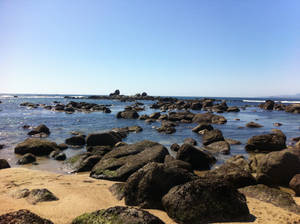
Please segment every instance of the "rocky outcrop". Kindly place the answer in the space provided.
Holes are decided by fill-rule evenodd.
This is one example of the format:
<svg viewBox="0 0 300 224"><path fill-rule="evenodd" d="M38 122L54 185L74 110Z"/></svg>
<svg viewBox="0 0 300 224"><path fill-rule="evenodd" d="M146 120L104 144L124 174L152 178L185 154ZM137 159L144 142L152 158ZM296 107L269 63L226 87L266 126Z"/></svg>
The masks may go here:
<svg viewBox="0 0 300 224"><path fill-rule="evenodd" d="M286 148L286 136L280 131L273 131L273 133L260 135L254 136L249 139L245 147L247 151L263 152L267 152L281 150Z"/></svg>
<svg viewBox="0 0 300 224"><path fill-rule="evenodd" d="M196 170L209 170L212 164L215 163L216 159L209 153L205 151L195 147L189 144L183 144L179 149L176 156L176 159L184 161L190 164L191 164L192 168Z"/></svg>
<svg viewBox="0 0 300 224"><path fill-rule="evenodd" d="M168 151L165 147L158 143L145 140L134 144L122 146L118 147L118 150L113 150L104 155L102 159L95 165L91 172L90 176L94 178L121 181L126 181L129 176L136 171L141 168L145 165L150 162L163 162L166 155L168 155Z"/></svg>
<svg viewBox="0 0 300 224"><path fill-rule="evenodd" d="M40 217L37 215L33 213L28 210L23 209L21 210L20 210L4 214L0 216L0 224L42 224L54 224L51 221Z"/></svg>
<svg viewBox="0 0 300 224"><path fill-rule="evenodd" d="M202 141L203 145L206 145L204 146L211 144L215 142L222 141L224 141L225 140L222 133L219 129L213 129L215 130L208 131L204 133L202 137Z"/></svg>
<svg viewBox="0 0 300 224"><path fill-rule="evenodd" d="M15 153L23 155L27 153L31 153L36 156L41 156L48 155L53 151L58 149L57 143L42 139L30 138L28 139L27 139L23 142L18 144L15 148Z"/></svg>
<svg viewBox="0 0 300 224"><path fill-rule="evenodd" d="M10 166L8 162L4 159L0 159L0 169L3 169L10 168Z"/></svg>
<svg viewBox="0 0 300 224"><path fill-rule="evenodd" d="M116 206L117 207L112 207L110 208L97 211L90 213L86 213L80 216L79 216L72 221L72 224L103 224L136 224L163 224L165 223L155 216L146 211L137 208Z"/></svg>
<svg viewBox="0 0 300 224"><path fill-rule="evenodd" d="M96 133L90 134L87 136L86 141L87 146L107 146L105 145L113 146L118 142L122 140L122 136L121 136L115 132L111 131L111 132L100 133Z"/></svg>
<svg viewBox="0 0 300 224"><path fill-rule="evenodd" d="M200 123L219 124L223 124L227 122L226 118L222 116L213 114L211 113L205 113L203 114L197 114L194 116L192 121L195 123Z"/></svg>
<svg viewBox="0 0 300 224"><path fill-rule="evenodd" d="M257 185L249 186L242 188L238 190L248 197L256 198L257 199L265 202L270 203L278 207L280 207L286 210L300 214L300 208L296 203L291 195L288 193L275 188L272 188L262 184Z"/></svg>
<svg viewBox="0 0 300 224"><path fill-rule="evenodd" d="M233 187L221 181L216 181L200 178L185 184L173 187L163 198L162 201L164 207L169 217L170 217L180 224L195 224L215 222L231 222L235 221L248 220L249 216L249 210L247 206L246 199L244 195L240 193Z"/></svg>
<svg viewBox="0 0 300 224"><path fill-rule="evenodd" d="M291 113L300 114L300 104L291 104L287 106L286 105L285 111Z"/></svg>
<svg viewBox="0 0 300 224"><path fill-rule="evenodd" d="M131 175L127 180L125 186L125 204L132 206L138 206L142 208L162 209L162 205L161 200L164 195L173 187L178 185L183 184L196 178L197 176L185 169L178 168L174 167L169 167L167 162L166 164L151 162L153 163L149 163L139 170Z"/></svg>
<svg viewBox="0 0 300 224"><path fill-rule="evenodd" d="M251 159L251 165L252 169L256 172L256 177L258 182L268 185L280 185L287 186L291 180L296 174L300 173L300 149L287 149L279 151L271 152L265 155L261 155L255 156Z"/></svg>

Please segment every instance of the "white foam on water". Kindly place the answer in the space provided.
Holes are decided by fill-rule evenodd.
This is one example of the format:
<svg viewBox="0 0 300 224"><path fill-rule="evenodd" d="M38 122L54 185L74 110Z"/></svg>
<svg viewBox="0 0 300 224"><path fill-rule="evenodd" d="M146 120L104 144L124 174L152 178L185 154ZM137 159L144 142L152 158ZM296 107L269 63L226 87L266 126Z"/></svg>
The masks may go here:
<svg viewBox="0 0 300 224"><path fill-rule="evenodd" d="M273 102L278 103L293 104L300 103L300 101L294 101L282 100L284 101L277 100L279 101L275 101ZM259 103L263 103L267 101L263 100L241 100L244 102Z"/></svg>

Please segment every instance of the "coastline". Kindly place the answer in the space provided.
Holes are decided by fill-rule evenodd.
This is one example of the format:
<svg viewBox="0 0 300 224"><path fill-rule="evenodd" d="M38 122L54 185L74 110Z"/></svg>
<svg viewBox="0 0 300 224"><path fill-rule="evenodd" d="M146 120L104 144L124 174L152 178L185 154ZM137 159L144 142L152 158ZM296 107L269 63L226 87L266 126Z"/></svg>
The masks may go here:
<svg viewBox="0 0 300 224"><path fill-rule="evenodd" d="M32 170L24 168L11 168L0 170L0 179L2 180L0 184L0 215L21 209L27 209L40 216L51 220L56 224L65 224L70 223L76 217L86 212L90 212L101 209L119 205L124 207L124 200L118 201L110 192L108 188L116 182L110 181L93 179L89 177L88 173L67 175L63 175L44 171ZM251 214L256 218L252 223L270 224L279 223L300 223L300 215L282 209L271 204L247 197L247 203ZM56 195L59 199L58 201L46 202L39 203L35 205L30 204L24 199L15 199L10 195L17 190L26 188L31 189L44 187L48 189ZM159 210L147 209L148 211L162 220L167 224L177 224L169 218L165 212ZM294 198L298 205L300 204L300 198ZM233 222L237 224L241 222Z"/></svg>

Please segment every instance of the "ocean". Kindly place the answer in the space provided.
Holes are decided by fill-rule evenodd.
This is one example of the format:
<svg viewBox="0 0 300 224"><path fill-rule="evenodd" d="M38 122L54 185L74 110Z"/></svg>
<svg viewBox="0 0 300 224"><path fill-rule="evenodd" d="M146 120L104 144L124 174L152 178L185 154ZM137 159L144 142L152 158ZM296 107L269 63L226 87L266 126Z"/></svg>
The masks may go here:
<svg viewBox="0 0 300 224"><path fill-rule="evenodd" d="M156 122L149 124L144 121L140 120L117 119L116 114L127 106L132 105L134 102L121 102L117 100L72 99L67 99L62 95L16 95L2 94L0 97L1 104L0 105L0 144L5 144L4 148L0 150L0 158L6 159L12 167L19 167L16 163L19 157L14 152L14 147L19 143L28 138L27 131L23 129L23 125L37 126L40 124L44 124L49 127L51 134L47 139L54 141L57 143L63 143L66 138L71 137L71 131L78 131L86 134L105 131L115 128L131 126L137 125L142 127L143 131L139 133L130 133L124 142L131 143L147 139L158 142L164 145L169 149L170 145L174 143L181 144L185 138L190 137L194 138L201 146L201 136L191 131L196 124L181 124L176 127L176 132L170 135L157 132L154 128L160 126L160 122ZM249 106L237 113L221 113L227 119L227 123L222 125L212 125L222 131L225 138L230 138L238 140L243 144L231 146L231 151L230 155L217 155L218 161L216 165L223 163L226 159L234 155L241 154L248 158L249 155L244 148L247 141L251 136L268 133L274 128L282 130L287 137L287 144L291 144L290 138L300 136L300 115L288 113L283 111L265 111L256 106L267 99L263 98L239 98L213 97L213 98L226 100L228 106ZM54 101L58 101L66 105L70 100L74 101L110 105L111 113L96 112L88 113L77 112L70 114L48 110L42 108L30 109L26 107L21 107L20 104L26 102L51 105ZM66 171L62 162L46 158L38 158L38 165L22 165L25 167L33 169L46 170L61 173L67 172ZM160 111L148 108L155 102L151 101L138 101L145 104L146 110L138 112L140 115L145 114L149 114ZM68 157L84 152L85 148L78 149L70 148L64 151ZM273 98L274 101L285 103L300 103L300 99L282 98ZM246 128L244 124L253 121L264 126L261 128ZM179 99L199 99L203 97L175 97ZM273 124L276 122L282 123L282 126L276 128ZM190 111L194 113L205 113L202 111ZM170 151L173 156L174 152ZM79 95L72 95L79 97ZM240 129L241 126L245 127Z"/></svg>

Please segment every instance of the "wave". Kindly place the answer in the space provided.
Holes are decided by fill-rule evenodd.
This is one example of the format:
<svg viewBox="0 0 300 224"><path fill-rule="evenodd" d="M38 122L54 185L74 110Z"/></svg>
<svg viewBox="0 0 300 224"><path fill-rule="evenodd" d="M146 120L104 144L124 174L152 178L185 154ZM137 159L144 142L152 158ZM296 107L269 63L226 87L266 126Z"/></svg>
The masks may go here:
<svg viewBox="0 0 300 224"><path fill-rule="evenodd" d="M300 103L300 101L295 101L281 100L283 101L278 100L273 102L277 103L292 104ZM242 102L255 103L263 103L267 101L263 100L242 100Z"/></svg>

